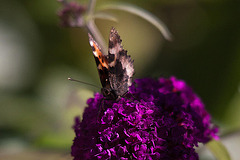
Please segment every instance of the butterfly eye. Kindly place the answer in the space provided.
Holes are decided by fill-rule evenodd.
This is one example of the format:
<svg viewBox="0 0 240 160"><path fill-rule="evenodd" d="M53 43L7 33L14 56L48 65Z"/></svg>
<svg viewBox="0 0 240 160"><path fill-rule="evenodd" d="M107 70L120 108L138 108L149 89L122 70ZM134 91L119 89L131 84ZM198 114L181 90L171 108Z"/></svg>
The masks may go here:
<svg viewBox="0 0 240 160"><path fill-rule="evenodd" d="M106 96L111 94L110 90L108 89L104 89L104 93Z"/></svg>

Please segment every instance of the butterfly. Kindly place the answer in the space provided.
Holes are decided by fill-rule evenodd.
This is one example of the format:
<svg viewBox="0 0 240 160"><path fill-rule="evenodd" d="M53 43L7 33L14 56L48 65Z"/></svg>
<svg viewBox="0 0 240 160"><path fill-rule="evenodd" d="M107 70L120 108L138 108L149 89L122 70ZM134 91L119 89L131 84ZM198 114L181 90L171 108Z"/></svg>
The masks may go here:
<svg viewBox="0 0 240 160"><path fill-rule="evenodd" d="M122 41L116 29L112 28L110 32L109 41L108 55L103 55L103 54L100 47L90 34L88 34L89 36L89 42L93 52L93 55L95 59L100 79L102 85L101 92L107 99L115 100L119 98L124 96L128 91L132 83L132 79L134 72L134 70L133 61L129 55L127 55L127 51L123 49L123 47L121 43Z"/></svg>

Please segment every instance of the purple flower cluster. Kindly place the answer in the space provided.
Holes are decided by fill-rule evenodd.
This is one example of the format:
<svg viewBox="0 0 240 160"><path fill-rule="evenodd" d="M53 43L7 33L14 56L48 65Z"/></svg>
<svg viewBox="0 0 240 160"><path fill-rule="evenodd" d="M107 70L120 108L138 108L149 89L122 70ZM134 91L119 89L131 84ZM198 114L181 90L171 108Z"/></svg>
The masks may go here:
<svg viewBox="0 0 240 160"><path fill-rule="evenodd" d="M61 21L61 25L64 27L81 27L83 26L85 22L84 21L83 15L86 11L86 7L77 3L78 2L67 2L64 0L57 0L62 3L63 7L64 8L59 11L58 16L59 16Z"/></svg>
<svg viewBox="0 0 240 160"><path fill-rule="evenodd" d="M72 148L72 155L75 160L90 160L99 159L103 160L107 159L116 160L118 159L123 160L133 159L146 160L155 160L159 159L168 160L183 160L188 159L193 160L198 159L198 155L195 151L194 147L198 146L198 143L207 143L211 138L218 139L217 133L218 129L212 125L210 116L204 108L204 105L200 99L184 81L178 80L174 77L168 79L162 78L157 80L151 79L141 79L135 80L134 84L129 89L129 93L118 101L109 100L105 100L101 94L96 93L94 98L90 98L87 102L88 106L84 112L82 122L77 117L74 128L76 135Z"/></svg>

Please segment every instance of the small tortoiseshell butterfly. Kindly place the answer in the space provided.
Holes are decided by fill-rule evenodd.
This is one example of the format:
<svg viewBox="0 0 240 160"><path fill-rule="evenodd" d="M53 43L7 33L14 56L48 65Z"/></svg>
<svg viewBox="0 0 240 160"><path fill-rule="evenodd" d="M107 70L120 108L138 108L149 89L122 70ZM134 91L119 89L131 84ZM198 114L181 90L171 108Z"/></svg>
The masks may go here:
<svg viewBox="0 0 240 160"><path fill-rule="evenodd" d="M123 49L122 45L121 44L122 40L121 40L119 35L115 28L112 28L110 32L109 43L108 55L103 55L99 46L90 34L88 34L89 36L89 42L92 49L93 53L96 63L100 79L102 86L101 92L103 96L109 99L115 100L123 96L128 92L128 88L132 83L132 77L134 73L133 61L129 55L127 55L127 51Z"/></svg>

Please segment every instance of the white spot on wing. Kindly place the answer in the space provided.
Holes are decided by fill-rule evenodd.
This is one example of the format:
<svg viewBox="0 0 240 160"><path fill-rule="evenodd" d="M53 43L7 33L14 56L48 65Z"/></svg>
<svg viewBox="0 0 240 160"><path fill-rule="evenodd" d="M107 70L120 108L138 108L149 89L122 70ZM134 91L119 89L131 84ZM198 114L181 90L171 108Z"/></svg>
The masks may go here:
<svg viewBox="0 0 240 160"><path fill-rule="evenodd" d="M122 51L122 47L121 44L117 43L113 48L109 48L109 52L110 54L114 54L115 55L114 59L115 58L110 64L109 62L109 66L112 67L116 65L116 59L120 58L119 57L119 52Z"/></svg>
<svg viewBox="0 0 240 160"><path fill-rule="evenodd" d="M91 41L89 42L92 47L93 45L93 41Z"/></svg>
<svg viewBox="0 0 240 160"><path fill-rule="evenodd" d="M93 51L94 56L97 57L98 57L97 52L95 51Z"/></svg>

